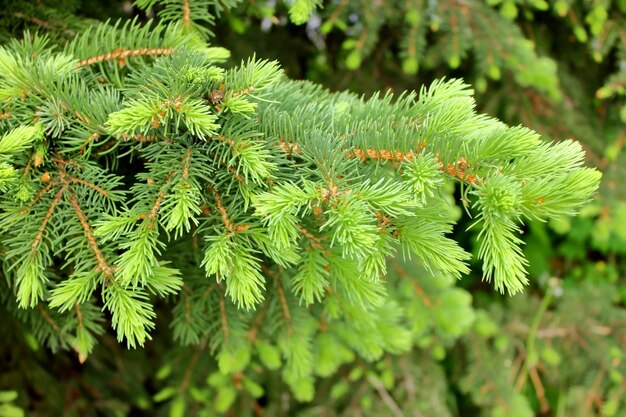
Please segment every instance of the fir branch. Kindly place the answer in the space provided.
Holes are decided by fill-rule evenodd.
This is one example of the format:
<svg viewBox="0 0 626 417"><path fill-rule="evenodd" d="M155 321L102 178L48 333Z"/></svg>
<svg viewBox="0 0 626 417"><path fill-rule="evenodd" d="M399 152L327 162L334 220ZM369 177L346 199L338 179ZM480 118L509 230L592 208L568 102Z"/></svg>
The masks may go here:
<svg viewBox="0 0 626 417"><path fill-rule="evenodd" d="M189 147L186 152L184 158L183 156L182 165L182 176L183 180L187 180L189 177L189 170L190 162L193 151L193 147Z"/></svg>
<svg viewBox="0 0 626 417"><path fill-rule="evenodd" d="M477 179L477 175L473 174L469 174L465 171L470 167L465 157L461 157L454 163L450 163L445 166L441 168L441 170L451 176L456 178L469 184L473 184L480 185L480 183Z"/></svg>
<svg viewBox="0 0 626 417"><path fill-rule="evenodd" d="M29 22L33 23L47 30L51 30L58 26L58 25L44 20L39 18L35 16L32 16L22 12L14 12L12 15L17 18ZM62 33L71 36L76 36L76 32L70 29L64 28Z"/></svg>
<svg viewBox="0 0 626 417"><path fill-rule="evenodd" d="M189 27L192 22L191 17L191 11L189 3L189 0L183 0L182 3L182 8L183 12L182 19L182 23L184 27Z"/></svg>
<svg viewBox="0 0 626 417"><path fill-rule="evenodd" d="M415 293L419 299L421 299L425 307L429 308L433 305L433 301L419 284L415 278L411 277L407 271L401 266L396 264L394 267L394 269L398 274L401 278L408 280L411 284L413 288Z"/></svg>
<svg viewBox="0 0 626 417"><path fill-rule="evenodd" d="M70 202L73 206L80 223L91 248L98 262L98 269L102 271L106 279L113 277L113 267L109 265L98 245L92 229L88 221L87 217L83 212L74 194L70 192Z"/></svg>
<svg viewBox="0 0 626 417"><path fill-rule="evenodd" d="M247 337L250 342L254 342L256 340L258 332L268 311L269 307L269 302L265 301L262 306L259 310L254 320L253 325L249 329L247 333Z"/></svg>
<svg viewBox="0 0 626 417"><path fill-rule="evenodd" d="M27 15L27 14L20 12L14 12L13 15L14 16L20 19L26 20L30 22L34 23L40 26L45 29L49 29L53 26L50 23L36 17Z"/></svg>
<svg viewBox="0 0 626 417"><path fill-rule="evenodd" d="M547 413L550 409L548 402L546 398L546 393L540 377L537 370L537 366L532 366L528 371L535 390L536 396L539 402L542 413Z"/></svg>
<svg viewBox="0 0 626 417"><path fill-rule="evenodd" d="M373 375L368 376L368 381L372 384L383 400L388 407L392 412L395 417L403 417L404 415L401 409L385 388L381 381Z"/></svg>
<svg viewBox="0 0 626 417"><path fill-rule="evenodd" d="M234 233L235 227L228 215L226 208L223 206L220 194L216 191L213 185L209 185L209 189L213 195L216 202L216 206L219 212L224 226L226 230L230 233Z"/></svg>
<svg viewBox="0 0 626 417"><path fill-rule="evenodd" d="M61 331L58 324L52 319L42 304L38 304L37 306L37 310L45 320L48 323L55 333L60 333Z"/></svg>
<svg viewBox="0 0 626 417"><path fill-rule="evenodd" d="M225 304L224 295L220 293L220 297L219 301L220 307L220 318L222 327L223 335L223 344L227 346L229 342L230 332L228 326L228 321Z"/></svg>
<svg viewBox="0 0 626 417"><path fill-rule="evenodd" d="M108 53L102 54L77 61L76 68L80 68L108 61L117 61L119 65L123 66L125 59L140 56L164 56L171 55L175 50L174 46L169 48L145 48L130 50L132 49L124 49L118 48Z"/></svg>
<svg viewBox="0 0 626 417"><path fill-rule="evenodd" d="M374 149L354 149L347 153L348 157L358 158L362 160L366 160L368 159L382 161L402 162L407 161L411 161L414 157L414 152L406 152L394 151L382 149L378 150Z"/></svg>
<svg viewBox="0 0 626 417"><path fill-rule="evenodd" d="M493 279L497 290L519 291L526 281L519 225L527 218L549 219L574 214L595 190L599 176L582 167L583 151L573 143L552 146L541 142L538 135L524 128L512 128L478 113L469 86L458 80L437 82L420 93L376 94L367 100L350 93L333 93L311 83L288 81L277 63L253 59L224 71L213 64L227 56L221 50L207 48L197 21L212 21L212 9L221 10L222 3L205 0L164 0L158 13L162 21L177 22L181 25L106 24L79 36L60 54L33 37L0 47L0 93L10 107L0 111L3 126L23 125L2 137L2 175L11 181L0 202L4 270L16 267L17 308L45 302L60 313L54 342L77 349L81 362L94 343L92 296L101 280L103 301L119 340L131 347L145 343L156 324L155 306L166 308L155 299L173 296L177 299L172 325L176 341L202 346L175 377L182 377L171 415L203 390L187 391L207 342L223 374L215 373L233 397L241 388L256 392L255 373L247 365L253 357L275 370L285 358L282 376L299 401L312 398L315 376L326 376L359 357L369 361L418 346L438 355L464 331L471 331L470 294L443 281L421 281L420 275L455 276L468 272L468 255L450 236L456 219L446 204L451 193L443 179L460 180L469 209L477 211L486 279ZM404 411L387 385L388 360L378 361L374 380L367 364L359 365L379 410L389 408L396 416ZM382 18L375 13L377 6L358 13L366 29L355 29L351 66L368 54ZM497 408L511 399L500 380L492 378L489 358L480 358L475 389ZM399 285L385 285L386 265L398 252L419 257L417 278L402 270ZM425 19L408 22L415 41L407 45L410 58L421 58ZM303 20L317 2L298 0L292 10ZM352 12L348 0L341 0L329 21ZM48 172L51 154L57 152L75 159L56 159L58 174ZM534 382L539 404L544 408L548 388ZM468 49L454 34L450 47L458 54ZM455 18L466 11L445 10L444 19ZM607 330L594 325L588 327L592 335ZM410 388L411 405L422 398ZM490 51L489 58L498 70L497 55ZM202 261L198 256L199 240L204 240ZM46 318L38 317L48 335ZM585 348L593 341L576 341ZM143 8L157 3L143 0ZM420 8L422 2L405 3Z"/></svg>
<svg viewBox="0 0 626 417"><path fill-rule="evenodd" d="M20 215L25 215L51 190L60 180L59 176L53 180L47 185L38 192L28 206L20 211Z"/></svg>
<svg viewBox="0 0 626 417"><path fill-rule="evenodd" d="M386 149L364 149L354 148L345 150L345 156L349 158L357 158L364 161L369 160L388 162L409 162L414 160L416 153L412 151L404 152ZM443 164L441 158L437 155L441 164L440 170L445 173L451 176L469 184L480 184L477 175L467 173L467 170L471 167L468 163L466 157L461 157L454 163ZM281 149L290 157L293 153L299 155L302 153L298 144L281 139L278 144ZM425 145L419 146L423 150Z"/></svg>
<svg viewBox="0 0 626 417"><path fill-rule="evenodd" d="M309 240L311 247L312 247L317 250L324 251L329 251L322 244L321 242L326 239L323 237L317 237L313 235L310 231L300 224L296 224L296 227L299 229L303 236L304 236Z"/></svg>
<svg viewBox="0 0 626 417"><path fill-rule="evenodd" d="M104 197L108 197L110 196L108 191L101 187L93 183L87 181L83 179L75 177L68 177L64 180L68 183L74 183L82 185L92 189L100 194Z"/></svg>
<svg viewBox="0 0 626 417"><path fill-rule="evenodd" d="M280 277L276 277L276 286L279 297L280 303L285 319L289 324L290 328L291 326L292 318L289 309L285 295L282 285Z"/></svg>
<svg viewBox="0 0 626 417"><path fill-rule="evenodd" d="M32 252L36 251L42 239L46 229L46 227L52 218L53 213L55 208L59 204L62 199L64 194L67 189L67 185L63 185L56 194L47 210L43 220L40 226L33 242L32 241L31 250Z"/></svg>
<svg viewBox="0 0 626 417"><path fill-rule="evenodd" d="M165 187L159 192L147 216L153 228L155 228L156 220L162 203L167 193L168 189L169 188ZM174 172L170 172L165 179L164 184L166 187L170 183L171 179L175 174Z"/></svg>
<svg viewBox="0 0 626 417"><path fill-rule="evenodd" d="M201 354L205 352L206 337L203 342L197 347L184 373L182 381L180 385L178 386L177 391L179 394L183 394L191 384L191 379L195 370L196 370L196 366L201 356Z"/></svg>

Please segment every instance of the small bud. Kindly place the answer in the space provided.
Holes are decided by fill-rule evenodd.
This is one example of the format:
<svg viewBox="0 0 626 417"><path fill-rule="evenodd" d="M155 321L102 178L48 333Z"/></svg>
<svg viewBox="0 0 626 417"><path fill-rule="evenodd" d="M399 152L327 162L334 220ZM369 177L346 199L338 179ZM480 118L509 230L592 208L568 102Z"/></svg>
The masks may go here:
<svg viewBox="0 0 626 417"><path fill-rule="evenodd" d="M216 105L221 103L224 97L224 92L219 90L212 90L210 94L210 99L213 104Z"/></svg>
<svg viewBox="0 0 626 417"><path fill-rule="evenodd" d="M42 155L38 153L34 155L33 162L34 166L37 167L43 164L44 160L43 155Z"/></svg>

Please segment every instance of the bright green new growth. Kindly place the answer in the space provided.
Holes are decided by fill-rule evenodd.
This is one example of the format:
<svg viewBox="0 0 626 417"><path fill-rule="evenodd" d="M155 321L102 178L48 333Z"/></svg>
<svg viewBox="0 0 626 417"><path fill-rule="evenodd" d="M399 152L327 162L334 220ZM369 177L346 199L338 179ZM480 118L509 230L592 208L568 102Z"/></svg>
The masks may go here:
<svg viewBox="0 0 626 417"><path fill-rule="evenodd" d="M313 342L318 319L332 321L337 330L325 337L341 338L348 362L353 351L369 360L411 348L410 334L399 325L401 317L395 302L385 303L385 277L388 257L416 258L432 276L458 278L468 271L469 256L449 235L455 222L444 197L446 183L460 183L463 203L476 220L485 279L493 280L496 290L513 294L524 288L527 264L521 252L520 226L527 219L545 220L573 215L595 192L601 174L582 165L584 155L577 142L547 143L526 128L512 127L475 112L471 89L460 80L439 81L417 93L375 95L368 99L348 93L331 93L312 83L287 80L276 63L253 58L233 68L223 69L224 50L207 46L198 33L180 24L141 27L136 20L124 26L104 24L81 35L60 53L33 34L0 48L0 101L11 117L0 120L0 243L5 251L0 259L19 307L51 309L65 325L62 332L40 334L52 346L72 346L84 359L92 349L106 313L119 339L130 347L143 346L155 326L154 299L165 296L175 301L172 326L175 338L183 344L209 343L224 374L246 367L253 347L267 365L277 367L263 340L273 337L284 361L283 377L300 399L312 398ZM313 2L294 2L293 16L304 19ZM279 324L259 326L265 314L281 317ZM341 362L324 364L320 374L330 374Z"/></svg>

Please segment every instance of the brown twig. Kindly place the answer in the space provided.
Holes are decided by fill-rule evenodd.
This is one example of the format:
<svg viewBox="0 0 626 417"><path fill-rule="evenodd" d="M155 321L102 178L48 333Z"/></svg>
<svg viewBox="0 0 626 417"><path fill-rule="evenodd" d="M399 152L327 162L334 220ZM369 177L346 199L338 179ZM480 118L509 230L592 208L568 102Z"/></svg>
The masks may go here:
<svg viewBox="0 0 626 417"><path fill-rule="evenodd" d="M224 343L222 344L226 345L228 342L229 338L229 334L228 323L225 304L224 297L223 293L220 297L220 313L223 330L223 335Z"/></svg>
<svg viewBox="0 0 626 417"><path fill-rule="evenodd" d="M325 249L321 242L325 239L318 237L314 236L311 232L298 223L296 226L305 237L310 241L311 247L318 250L322 251L326 250Z"/></svg>
<svg viewBox="0 0 626 417"><path fill-rule="evenodd" d="M75 211L92 251L96 257L98 264L98 269L103 272L106 278L110 278L113 274L113 269L107 262L97 243L91 227L89 224L87 217L82 210L74 194L70 192L70 202L74 208Z"/></svg>
<svg viewBox="0 0 626 417"><path fill-rule="evenodd" d="M537 398L539 401L542 413L547 413L549 410L549 405L546 397L544 388L535 366L534 366L529 369L529 374L535 390Z"/></svg>
<svg viewBox="0 0 626 417"><path fill-rule="evenodd" d="M197 363L199 360L201 355L204 350L204 346L207 342L205 340L197 349L190 361L190 362L185 371L182 382L178 388L178 393L183 393L189 386L193 372L196 368Z"/></svg>
<svg viewBox="0 0 626 417"><path fill-rule="evenodd" d="M211 184L209 189L213 195L216 201L216 205L221 216L224 226L229 232L233 233L235 229L231 220L228 215L226 208L222 204L221 196L219 194Z"/></svg>
<svg viewBox="0 0 626 417"><path fill-rule="evenodd" d="M598 396L598 390L604 378L605 373L605 369L603 368L598 371L598 372L595 378L592 386L588 394L583 406L583 415L588 415L595 397Z"/></svg>
<svg viewBox="0 0 626 417"><path fill-rule="evenodd" d="M284 291L282 287L282 283L279 277L276 278L277 288L277 292L278 292L281 305L285 318L288 323L291 323L292 320L287 302Z"/></svg>
<svg viewBox="0 0 626 417"><path fill-rule="evenodd" d="M118 48L108 53L99 55L82 60L77 63L76 67L79 68L107 61L116 60L121 64L128 58L140 56L157 56L170 55L174 52L175 48L171 47L172 48L144 48L132 50L133 49L124 49Z"/></svg>
<svg viewBox="0 0 626 417"><path fill-rule="evenodd" d="M182 4L183 13L182 22L183 26L188 27L190 26L191 22L191 16L190 18L191 12L189 2L188 0L184 0Z"/></svg>
<svg viewBox="0 0 626 417"><path fill-rule="evenodd" d="M388 162L408 162L414 159L416 154L414 151L404 152L382 149L363 149L356 148L345 150L347 158L358 158L362 160L376 160ZM440 171L445 173L469 184L473 184L480 185L478 178L475 174L470 174L466 171L471 167L465 157L460 157L457 161L445 165L441 162ZM301 154L301 151L297 144L288 142L281 138L278 144L281 149L290 157L294 154ZM418 148L422 149L425 147L421 146Z"/></svg>
<svg viewBox="0 0 626 417"><path fill-rule="evenodd" d="M105 197L109 197L109 192L101 187L97 185L76 177L70 177L66 180L71 183L75 183L83 185L96 191Z"/></svg>
<svg viewBox="0 0 626 417"><path fill-rule="evenodd" d="M255 342L258 331L268 309L269 303L265 302L257 315L253 324L247 333L248 341Z"/></svg>
<svg viewBox="0 0 626 417"><path fill-rule="evenodd" d="M45 229L51 218L55 208L61 200L65 191L66 191L67 187L63 186L57 193L54 198L45 215L42 223L39 228L34 240L31 246L33 253L37 248L41 242Z"/></svg>
<svg viewBox="0 0 626 417"><path fill-rule="evenodd" d="M147 218L152 222L156 220L161 204L167 193L167 188L164 188L158 195L153 205ZM170 172L165 180L165 185L168 185L174 173Z"/></svg>
<svg viewBox="0 0 626 417"><path fill-rule="evenodd" d="M15 12L14 11L13 16L23 20L29 21L49 30L52 26L50 23L36 17L28 15L24 13L20 12Z"/></svg>
<svg viewBox="0 0 626 417"><path fill-rule="evenodd" d="M431 298L426 294L422 287L418 284L416 280L409 275L401 266L395 264L394 268L396 272L401 277L410 281L412 285L417 296L422 299L424 306L428 308L428 307L432 306L433 302Z"/></svg>
<svg viewBox="0 0 626 417"><path fill-rule="evenodd" d="M50 182L47 186L41 189L30 204L27 207L20 211L20 215L24 215L28 213L36 204L36 203L40 201L43 196L48 193L53 186L58 183L59 179L60 178L55 178L54 180Z"/></svg>
<svg viewBox="0 0 626 417"><path fill-rule="evenodd" d="M191 157L193 152L193 148L189 147L183 159L183 164L182 177L184 180L188 179L189 175L189 168Z"/></svg>
<svg viewBox="0 0 626 417"><path fill-rule="evenodd" d="M369 376L368 380L374 387L380 396L391 411L395 417L403 417L404 414L398 405L385 388L382 383L379 379L373 376Z"/></svg>
<svg viewBox="0 0 626 417"><path fill-rule="evenodd" d="M38 304L37 308L40 313L53 329L57 334L60 330L60 329L56 322L53 320L45 309L41 304Z"/></svg>

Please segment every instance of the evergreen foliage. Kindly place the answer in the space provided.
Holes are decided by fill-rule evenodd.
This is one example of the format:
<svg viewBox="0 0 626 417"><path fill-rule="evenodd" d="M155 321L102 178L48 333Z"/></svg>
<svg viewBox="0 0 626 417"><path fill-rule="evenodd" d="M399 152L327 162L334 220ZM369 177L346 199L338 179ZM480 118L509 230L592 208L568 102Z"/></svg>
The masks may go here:
<svg viewBox="0 0 626 417"><path fill-rule="evenodd" d="M237 2L169 1L137 1L154 19L114 20L83 29L78 22L74 40L64 41L65 23L49 26L50 35L26 32L0 46L0 189L0 260L2 267L2 309L12 318L4 332L20 334L30 348L73 349L102 389L108 370L88 359L111 327L122 345L129 348L149 346L153 335L169 327L174 343L154 381L159 390L152 396L137 385L153 367L146 351L131 353L143 365L124 370L127 404L98 404L104 412L128 413L130 407L149 410L152 401L167 404L170 415L211 415L237 409L252 414L254 398L269 398L268 411L280 409L283 399L264 387L287 385L296 401L314 401L303 415L314 415L316 404L332 408L337 415L350 415L355 409L375 415L417 409L453 413L449 400L433 405L432 392L442 398L446 391L441 360L461 336L472 344L459 386L481 408L494 415L530 415L531 406L518 391L491 392L474 368L487 369L477 357L497 331L499 311L474 310L469 292L454 286L454 280L470 272L470 255L450 235L459 218L452 195L456 185L478 239L483 276L500 293L517 294L529 283L521 233L525 221L560 221L579 212L597 190L600 172L583 166L584 152L577 141L549 142L523 126L512 127L476 111L472 88L457 79L439 80L417 92L379 93L366 97L347 92L332 92L312 82L288 80L277 62L253 57L235 65L225 64L229 51L206 43L212 32L206 25ZM528 338L520 386L536 371L538 326L518 332ZM295 23L305 22L319 2L292 2L289 13ZM414 388L427 375L442 375L425 393ZM513 354L507 344L489 363L495 368ZM42 414L64 409L46 399ZM370 404L358 397L371 392L382 401ZM347 400L344 408L328 405L326 399ZM361 383L356 394L349 396L349 383ZM46 373L34 367L25 380ZM401 381L406 385L391 396L387 393ZM547 364L559 354L544 354ZM327 378L329 385L316 384L317 378ZM123 348L107 345L118 356ZM298 407L289 398L285 407ZM419 362L406 365L416 354Z"/></svg>
<svg viewBox="0 0 626 417"><path fill-rule="evenodd" d="M601 251L619 252L626 241L626 229L622 220L626 214L626 188L621 185L626 165L623 148L626 120L624 61L626 50L625 2L535 1L493 1L459 2L455 0L370 2L358 0L324 2L323 7L310 8L311 17L297 39L292 39L294 30L288 27L289 36L281 35L289 2L273 2L262 6L252 3L241 4L239 14L230 19L230 29L242 28L258 33L255 19L260 18L262 30L273 29L266 36L272 35L277 42L289 42L300 52L291 70L337 89L349 88L369 92L382 88L401 90L412 87L417 80L424 82L452 73L469 81L478 93L479 110L496 115L509 124L521 123L551 137L559 139L575 138L586 144L587 158L605 174L599 202L588 214L596 219L597 227L595 238ZM229 39L229 46L236 50L249 50L235 39ZM289 62L290 57L265 48L267 53ZM561 230L569 226L562 222L558 226Z"/></svg>

